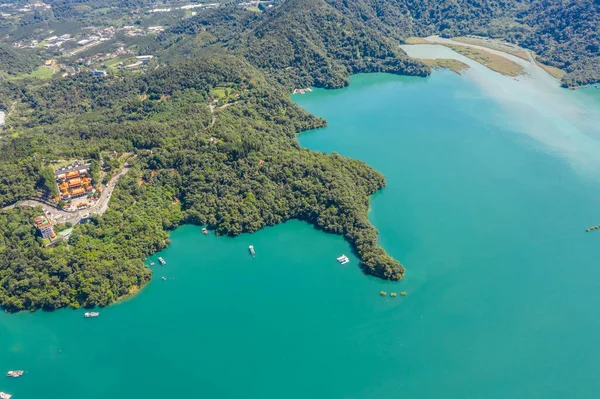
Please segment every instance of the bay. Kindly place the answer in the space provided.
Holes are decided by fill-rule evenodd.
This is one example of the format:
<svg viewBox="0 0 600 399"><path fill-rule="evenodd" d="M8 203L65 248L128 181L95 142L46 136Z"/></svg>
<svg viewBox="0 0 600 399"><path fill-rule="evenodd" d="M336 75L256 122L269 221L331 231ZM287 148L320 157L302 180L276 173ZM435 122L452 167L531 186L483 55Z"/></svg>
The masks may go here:
<svg viewBox="0 0 600 399"><path fill-rule="evenodd" d="M342 238L317 231L298 220L235 238L203 236L197 226L182 226L171 234L172 245L157 255L166 259L167 266L154 266L154 280L136 297L101 310L99 319L83 319L83 309L0 315L0 370L24 369L29 372L19 380L1 380L0 390L14 394L14 399L47 397L76 398L186 397L261 398L371 398L375 397L522 398L595 397L599 388L600 352L594 344L600 328L596 305L599 298L598 235L583 230L600 222L598 157L600 89L567 91L534 70L518 82L474 65L464 76L437 70L427 79L377 74L353 76L349 88L331 91L319 90L293 99L309 111L328 120L329 127L299 135L300 144L314 150L339 153L363 160L386 175L388 187L373 196L370 218L380 232L381 245L408 268L402 282L388 282L363 275L349 246ZM410 50L457 57L434 46ZM407 297L379 297L379 291L408 291ZM334 259L342 253L349 255L351 263L341 267ZM254 245L258 256L250 257L247 246Z"/></svg>

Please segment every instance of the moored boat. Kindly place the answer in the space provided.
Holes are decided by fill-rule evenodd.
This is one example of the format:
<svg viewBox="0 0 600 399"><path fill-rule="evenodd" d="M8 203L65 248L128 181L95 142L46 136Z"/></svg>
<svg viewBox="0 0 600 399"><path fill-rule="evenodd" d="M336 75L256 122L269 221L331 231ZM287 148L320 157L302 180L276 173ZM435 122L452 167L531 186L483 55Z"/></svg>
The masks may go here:
<svg viewBox="0 0 600 399"><path fill-rule="evenodd" d="M343 265L349 263L349 258L345 255L344 254L337 258L336 258L339 263Z"/></svg>
<svg viewBox="0 0 600 399"><path fill-rule="evenodd" d="M206 235L208 234L208 230L206 228L202 228L202 234Z"/></svg>
<svg viewBox="0 0 600 399"><path fill-rule="evenodd" d="M85 318L90 318L97 317L99 316L99 312L86 312L84 315Z"/></svg>
<svg viewBox="0 0 600 399"><path fill-rule="evenodd" d="M159 261L161 265L166 265L166 261L161 257L158 257L158 261Z"/></svg>
<svg viewBox="0 0 600 399"><path fill-rule="evenodd" d="M251 245L249 247L250 254L253 256L255 256L255 252L254 247L255 246Z"/></svg>
<svg viewBox="0 0 600 399"><path fill-rule="evenodd" d="M22 370L10 370L12 371L8 371L6 375L9 377L16 378L17 378L23 375L24 373L24 371Z"/></svg>
<svg viewBox="0 0 600 399"><path fill-rule="evenodd" d="M0 392L0 399L11 399L12 395L4 392Z"/></svg>

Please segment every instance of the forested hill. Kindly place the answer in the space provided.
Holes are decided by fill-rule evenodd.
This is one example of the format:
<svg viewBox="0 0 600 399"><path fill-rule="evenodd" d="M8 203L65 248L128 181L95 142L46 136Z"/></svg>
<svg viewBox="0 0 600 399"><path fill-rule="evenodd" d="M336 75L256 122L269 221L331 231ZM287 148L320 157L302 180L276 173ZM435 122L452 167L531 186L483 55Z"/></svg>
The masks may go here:
<svg viewBox="0 0 600 399"><path fill-rule="evenodd" d="M313 86L329 88L343 87L348 84L348 75L363 72L384 72L409 75L425 76L430 73L430 68L416 60L410 59L398 46L398 41L389 39L374 27L367 25L359 18L335 7L323 0L288 0L279 7L262 15L256 15L237 9L222 9L183 21L172 29L172 33L190 35L209 34L213 37L206 44L219 43L233 52L242 56L253 64L275 77L288 88Z"/></svg>
<svg viewBox="0 0 600 399"><path fill-rule="evenodd" d="M282 5L261 15L250 15L239 10L223 9L183 21L171 31L176 34L193 34L210 33L212 40L231 48L241 48L246 58L260 67L276 73L282 82L301 86L307 83L325 87L337 87L346 83L348 73L380 70L390 72L420 75L427 73L427 68L407 58L403 52L397 49L397 44L408 37L438 34L449 37L473 34L505 39L533 50L543 63L566 70L567 74L562 82L567 88L600 81L600 1L594 0L368 0L286 0Z"/></svg>
<svg viewBox="0 0 600 399"><path fill-rule="evenodd" d="M567 74L562 80L563 86L572 87L600 81L600 1L595 0L390 0L326 0L347 15L353 15L367 25L384 33L388 36L402 40L409 36L425 36L437 34L447 37L473 34L505 39L535 51L542 62L565 70Z"/></svg>
<svg viewBox="0 0 600 399"><path fill-rule="evenodd" d="M5 44L0 43L0 70L12 75L16 75L26 73L30 73L41 64L41 59L34 51L28 50L16 50Z"/></svg>
<svg viewBox="0 0 600 399"><path fill-rule="evenodd" d="M386 33L386 35L400 39L410 36L425 36L436 34L448 37L472 34L505 39L535 51L542 62L565 70L567 74L562 80L563 86L572 87L600 81L600 1L596 0L392 0L352 0L326 0L332 5L363 20L368 25Z"/></svg>

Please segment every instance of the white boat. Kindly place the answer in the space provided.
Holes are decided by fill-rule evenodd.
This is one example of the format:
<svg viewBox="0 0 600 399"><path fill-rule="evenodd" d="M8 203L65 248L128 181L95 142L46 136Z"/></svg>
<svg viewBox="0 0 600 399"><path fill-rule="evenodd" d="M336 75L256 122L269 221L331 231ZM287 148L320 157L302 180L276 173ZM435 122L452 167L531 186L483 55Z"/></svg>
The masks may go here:
<svg viewBox="0 0 600 399"><path fill-rule="evenodd" d="M255 256L255 251L253 246L251 244L249 247L250 254L253 256Z"/></svg>
<svg viewBox="0 0 600 399"><path fill-rule="evenodd" d="M4 392L0 392L0 399L11 399L12 395Z"/></svg>
<svg viewBox="0 0 600 399"><path fill-rule="evenodd" d="M345 255L344 254L337 258L336 258L339 263L343 265L349 263L349 258Z"/></svg>
<svg viewBox="0 0 600 399"><path fill-rule="evenodd" d="M205 228L203 228L202 231L203 234L206 235L209 233L207 229Z"/></svg>
<svg viewBox="0 0 600 399"><path fill-rule="evenodd" d="M162 264L160 265L166 265L166 261L161 257L158 257L158 261Z"/></svg>
<svg viewBox="0 0 600 399"><path fill-rule="evenodd" d="M97 317L99 316L99 312L86 312L84 315L85 318L90 318Z"/></svg>
<svg viewBox="0 0 600 399"><path fill-rule="evenodd" d="M24 371L22 370L10 370L12 371L8 371L6 375L7 375L7 377L17 378L23 375L24 373Z"/></svg>

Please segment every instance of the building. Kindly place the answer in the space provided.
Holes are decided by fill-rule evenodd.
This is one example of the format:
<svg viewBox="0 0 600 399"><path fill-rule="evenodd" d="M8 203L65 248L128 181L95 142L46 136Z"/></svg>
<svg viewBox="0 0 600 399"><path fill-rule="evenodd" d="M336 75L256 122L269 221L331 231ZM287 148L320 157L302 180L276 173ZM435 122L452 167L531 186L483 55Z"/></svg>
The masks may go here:
<svg viewBox="0 0 600 399"><path fill-rule="evenodd" d="M56 235L53 229L53 221L44 215L35 218L34 223L43 238L54 238Z"/></svg>
<svg viewBox="0 0 600 399"><path fill-rule="evenodd" d="M57 170L55 175L60 193L60 199L64 200L78 198L89 194L94 191L91 179L89 173L89 169L86 164L86 167Z"/></svg>

